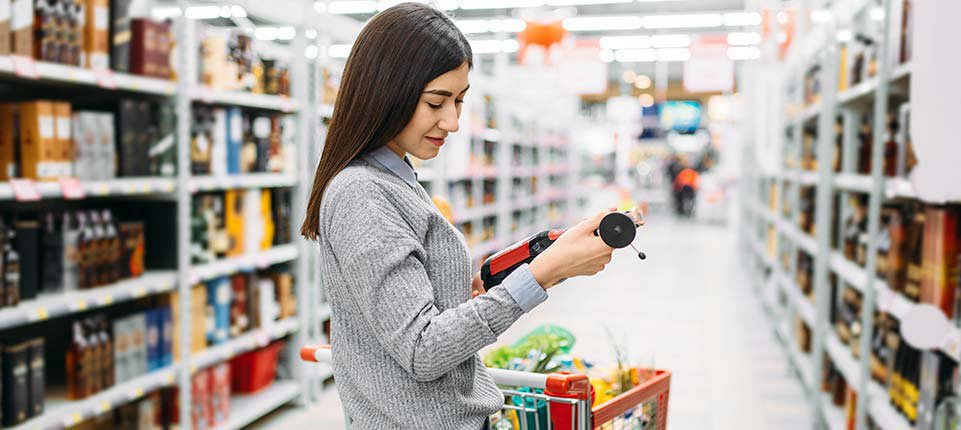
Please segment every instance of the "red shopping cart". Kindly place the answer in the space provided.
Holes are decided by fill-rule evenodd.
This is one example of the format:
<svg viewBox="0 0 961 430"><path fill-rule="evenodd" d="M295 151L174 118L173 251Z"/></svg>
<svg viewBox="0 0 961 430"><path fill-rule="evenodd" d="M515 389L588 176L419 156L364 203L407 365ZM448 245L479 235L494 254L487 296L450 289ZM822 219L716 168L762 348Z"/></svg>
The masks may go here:
<svg viewBox="0 0 961 430"><path fill-rule="evenodd" d="M592 408L593 389L587 375L572 373L541 374L497 369L489 369L496 384L500 387L505 397L505 404L499 417L492 420L492 429L537 430L584 430L597 429L666 430L671 372L663 370L644 372L651 376L646 381L598 406ZM330 345L302 346L300 354L302 359L309 362L332 363Z"/></svg>

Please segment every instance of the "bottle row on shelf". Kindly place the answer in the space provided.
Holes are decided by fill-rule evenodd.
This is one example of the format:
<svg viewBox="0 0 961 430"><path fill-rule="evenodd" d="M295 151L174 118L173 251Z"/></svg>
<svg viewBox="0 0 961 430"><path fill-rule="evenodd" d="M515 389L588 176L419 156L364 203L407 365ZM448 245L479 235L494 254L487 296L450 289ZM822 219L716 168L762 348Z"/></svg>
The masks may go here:
<svg viewBox="0 0 961 430"><path fill-rule="evenodd" d="M195 264L211 263L219 259L251 254L292 242L292 223L291 191L285 188L265 189L254 189L244 190L230 190L223 192L200 193L193 196L193 209L191 213L191 261Z"/></svg>
<svg viewBox="0 0 961 430"><path fill-rule="evenodd" d="M2 252L2 290L0 306L16 306L22 301L29 301L41 294L52 295L115 283L121 280L139 277L145 273L145 234L143 221L114 222L111 210L69 212L17 213L14 222L0 222Z"/></svg>
<svg viewBox="0 0 961 430"><path fill-rule="evenodd" d="M196 175L207 175L220 176L262 172L289 173L293 171L295 158L291 134L294 129L291 118L283 115L243 110L237 107L225 108L216 108L205 106L194 106L191 136L191 172Z"/></svg>

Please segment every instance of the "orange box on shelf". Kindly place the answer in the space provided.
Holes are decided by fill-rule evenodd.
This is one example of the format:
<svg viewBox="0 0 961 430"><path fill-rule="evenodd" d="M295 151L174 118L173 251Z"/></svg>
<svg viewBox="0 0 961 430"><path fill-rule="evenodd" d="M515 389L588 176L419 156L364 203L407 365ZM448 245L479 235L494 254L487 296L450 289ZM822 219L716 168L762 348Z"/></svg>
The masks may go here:
<svg viewBox="0 0 961 430"><path fill-rule="evenodd" d="M0 180L7 180L17 177L17 167L18 161L15 156L15 149L19 142L19 109L17 104L13 103L0 104Z"/></svg>
<svg viewBox="0 0 961 430"><path fill-rule="evenodd" d="M225 226L230 243L227 253L227 257L237 256L244 253L244 221L243 198L242 191L234 190L229 190L225 192L225 200L224 204L225 212Z"/></svg>
<svg viewBox="0 0 961 430"><path fill-rule="evenodd" d="M54 107L52 102L39 100L19 103L20 121L20 161L22 177L37 180L56 180L56 140Z"/></svg>
<svg viewBox="0 0 961 430"><path fill-rule="evenodd" d="M59 177L67 177L72 176L73 142L71 129L72 121L72 111L70 103L66 102L53 102L55 121L56 151L55 158L56 162L55 167L55 175Z"/></svg>
<svg viewBox="0 0 961 430"><path fill-rule="evenodd" d="M85 12L84 11L86 24L83 29L83 50L85 59L83 63L87 68L96 69L109 69L109 0L84 0Z"/></svg>

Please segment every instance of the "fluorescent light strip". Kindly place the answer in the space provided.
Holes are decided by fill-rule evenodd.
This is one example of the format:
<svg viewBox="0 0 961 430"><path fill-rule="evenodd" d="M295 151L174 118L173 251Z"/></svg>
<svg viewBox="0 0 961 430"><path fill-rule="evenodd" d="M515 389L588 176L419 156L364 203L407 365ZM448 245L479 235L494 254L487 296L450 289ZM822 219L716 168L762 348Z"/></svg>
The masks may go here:
<svg viewBox="0 0 961 430"><path fill-rule="evenodd" d="M574 17L568 18L563 21L564 28L569 31L598 31L621 30L636 30L642 28L644 21L638 16L595 16L591 17Z"/></svg>
<svg viewBox="0 0 961 430"><path fill-rule="evenodd" d="M213 19L221 17L221 10L220 6L211 5L209 6L191 6L186 8L185 13L186 18L199 20L208 19Z"/></svg>
<svg viewBox="0 0 961 430"><path fill-rule="evenodd" d="M652 42L652 46L655 48L685 48L690 46L691 42L691 37L686 34L659 34L651 36Z"/></svg>
<svg viewBox="0 0 961 430"><path fill-rule="evenodd" d="M719 14L687 14L685 15L652 15L644 17L644 27L650 29L687 28L702 28L719 27L723 25L723 17Z"/></svg>
<svg viewBox="0 0 961 430"><path fill-rule="evenodd" d="M635 36L607 36L599 38L599 46L603 49L609 50L628 49L643 49L651 47L651 41L649 36L643 35L639 35Z"/></svg>
<svg viewBox="0 0 961 430"><path fill-rule="evenodd" d="M456 25L460 30L462 32L466 34L482 33L486 33L490 31L489 21L484 19L472 19L468 20L456 20L454 21Z"/></svg>
<svg viewBox="0 0 961 430"><path fill-rule="evenodd" d="M524 31L526 28L527 24L524 20L515 18L508 18L510 19L492 20L489 23L491 32L499 32L516 33Z"/></svg>
<svg viewBox="0 0 961 430"><path fill-rule="evenodd" d="M360 0L352 0L350 1L333 1L327 4L327 12L333 14L367 14L377 12L378 8L378 4L376 1Z"/></svg>
<svg viewBox="0 0 961 430"><path fill-rule="evenodd" d="M761 14L754 12L735 12L731 13L725 13L723 17L724 25L727 26L753 26L760 25L761 21Z"/></svg>
<svg viewBox="0 0 961 430"><path fill-rule="evenodd" d="M728 34L726 39L728 44L732 46L748 46L761 44L761 35L756 32L732 32Z"/></svg>
<svg viewBox="0 0 961 430"><path fill-rule="evenodd" d="M621 50L614 51L614 57L616 61L621 63L642 62L652 62L657 60L658 56L657 51L653 49L623 49Z"/></svg>
<svg viewBox="0 0 961 430"><path fill-rule="evenodd" d="M255 28L254 33L256 39L268 41L273 40L292 40L296 34L295 28L291 26L276 27L266 26L265 26Z"/></svg>
<svg viewBox="0 0 961 430"><path fill-rule="evenodd" d="M727 49L727 55L729 59L737 61L738 60L752 60L760 58L760 49L756 47L752 46L743 47L731 47Z"/></svg>
<svg viewBox="0 0 961 430"><path fill-rule="evenodd" d="M834 15L832 11L828 9L818 9L812 11L810 16L812 23L828 23L832 21L834 17Z"/></svg>
<svg viewBox="0 0 961 430"><path fill-rule="evenodd" d="M494 9L509 9L516 8L539 7L545 5L545 0L460 0L460 8L467 10Z"/></svg>
<svg viewBox="0 0 961 430"><path fill-rule="evenodd" d="M470 40L471 48L474 54L483 54L510 53L517 52L519 49L519 43L515 40L508 39L510 40Z"/></svg>
<svg viewBox="0 0 961 430"><path fill-rule="evenodd" d="M348 57L351 51L352 46L348 44L332 44L328 49L328 57L333 58L343 59Z"/></svg>
<svg viewBox="0 0 961 430"><path fill-rule="evenodd" d="M475 19L455 20L454 22L463 33L467 34L488 33L488 32L495 33L501 32L512 33L522 32L526 27L526 22L520 19L511 18L502 20L494 19L490 20L480 19Z"/></svg>
<svg viewBox="0 0 961 430"><path fill-rule="evenodd" d="M604 50L601 50L599 55L602 62L607 63L613 62L615 59L615 55L614 51L606 49L602 49Z"/></svg>
<svg viewBox="0 0 961 430"><path fill-rule="evenodd" d="M547 6L578 6L593 5L616 4L630 3L635 0L547 0Z"/></svg>
<svg viewBox="0 0 961 430"><path fill-rule="evenodd" d="M182 15L182 11L179 7L175 6L159 6L151 9L150 14L153 19L162 21L171 18L177 17Z"/></svg>
<svg viewBox="0 0 961 430"><path fill-rule="evenodd" d="M658 49L657 52L658 61L685 61L691 59L691 54L689 49L685 48L668 48L666 49Z"/></svg>

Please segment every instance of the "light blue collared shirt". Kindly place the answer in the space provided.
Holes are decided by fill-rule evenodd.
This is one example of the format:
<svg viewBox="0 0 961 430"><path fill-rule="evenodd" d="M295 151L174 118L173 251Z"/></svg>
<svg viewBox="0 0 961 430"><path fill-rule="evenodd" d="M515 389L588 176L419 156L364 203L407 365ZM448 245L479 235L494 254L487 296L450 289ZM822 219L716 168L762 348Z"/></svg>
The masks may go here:
<svg viewBox="0 0 961 430"><path fill-rule="evenodd" d="M531 273L528 265L524 264L519 267L501 283L514 300L524 311L528 312L547 299L549 294L541 287ZM386 145L366 155L365 159L382 169L397 176L406 182L411 188L415 188L419 185L417 181L417 175L411 163L406 157L401 158Z"/></svg>

